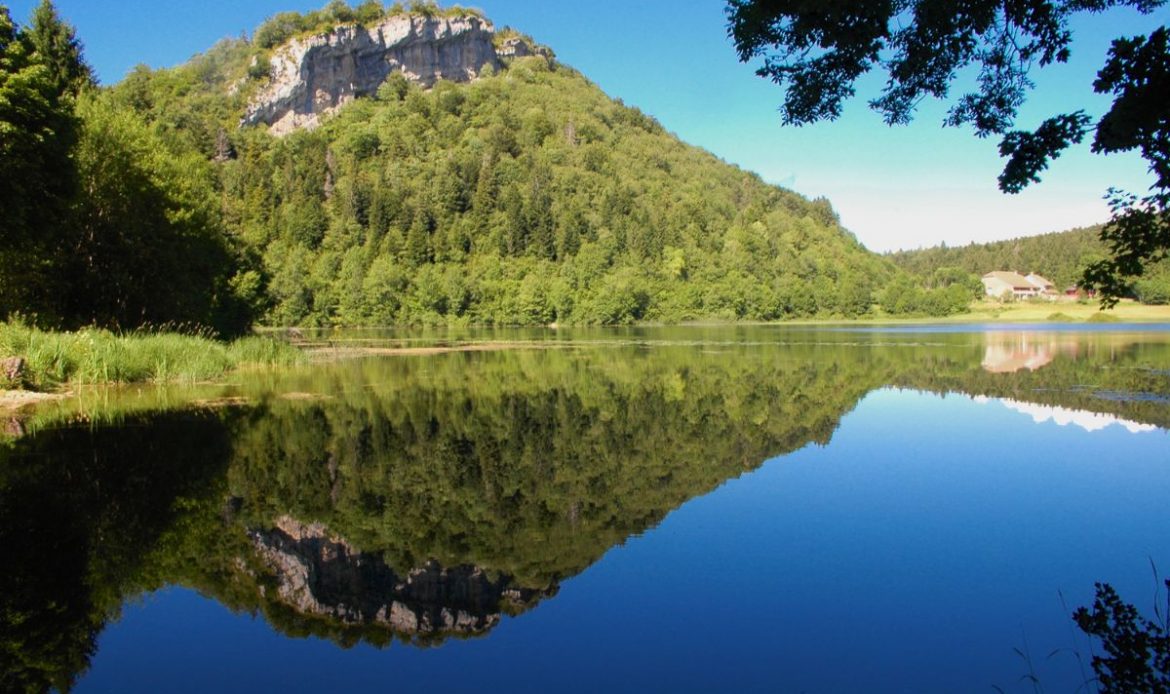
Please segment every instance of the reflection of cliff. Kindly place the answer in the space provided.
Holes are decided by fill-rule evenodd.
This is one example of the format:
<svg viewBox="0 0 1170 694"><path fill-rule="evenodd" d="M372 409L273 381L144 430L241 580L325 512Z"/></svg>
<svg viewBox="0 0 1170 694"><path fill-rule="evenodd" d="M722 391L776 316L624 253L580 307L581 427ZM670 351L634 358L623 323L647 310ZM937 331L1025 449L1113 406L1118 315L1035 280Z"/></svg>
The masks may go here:
<svg viewBox="0 0 1170 694"><path fill-rule="evenodd" d="M514 586L508 577L490 579L484 571L468 564L445 569L433 561L399 574L378 556L359 552L343 539L333 535L320 523L305 524L286 516L277 519L274 529L248 531L258 554L276 579L279 599L297 612L327 617L346 624L382 624L398 634L432 636L446 633L473 635L485 632L499 622L501 612L516 613L532 605L544 592Z"/></svg>

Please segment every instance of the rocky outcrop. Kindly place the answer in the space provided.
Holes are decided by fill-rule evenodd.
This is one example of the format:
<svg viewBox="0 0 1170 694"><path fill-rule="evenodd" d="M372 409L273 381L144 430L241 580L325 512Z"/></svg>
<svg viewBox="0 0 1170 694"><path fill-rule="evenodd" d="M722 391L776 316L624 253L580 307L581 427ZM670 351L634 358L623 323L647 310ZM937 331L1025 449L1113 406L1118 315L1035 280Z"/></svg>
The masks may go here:
<svg viewBox="0 0 1170 694"><path fill-rule="evenodd" d="M440 79L463 82L475 79L487 65L499 69L501 60L531 54L532 49L524 39L512 38L503 41L498 53L493 43L494 27L490 22L472 14L454 17L431 17L407 14L389 17L370 27L351 25L337 27L329 33L291 41L278 49L271 59L269 79L252 101L243 120L244 124L269 124L273 134L282 135L298 128L316 126L321 116L360 96L373 94L391 73L400 72L413 82L428 88Z"/></svg>
<svg viewBox="0 0 1170 694"><path fill-rule="evenodd" d="M11 357L0 360L0 385L9 384L18 384L22 379L25 368L25 360L21 357Z"/></svg>
<svg viewBox="0 0 1170 694"><path fill-rule="evenodd" d="M469 564L446 568L432 561L401 574L386 564L381 556L360 552L319 523L306 524L287 516L278 518L273 529L248 531L258 554L277 579L277 599L300 613L322 616L348 624L381 624L404 636L474 635L486 632L498 623L503 612L515 613L530 606L550 592L516 587L508 576L491 579L484 571Z"/></svg>

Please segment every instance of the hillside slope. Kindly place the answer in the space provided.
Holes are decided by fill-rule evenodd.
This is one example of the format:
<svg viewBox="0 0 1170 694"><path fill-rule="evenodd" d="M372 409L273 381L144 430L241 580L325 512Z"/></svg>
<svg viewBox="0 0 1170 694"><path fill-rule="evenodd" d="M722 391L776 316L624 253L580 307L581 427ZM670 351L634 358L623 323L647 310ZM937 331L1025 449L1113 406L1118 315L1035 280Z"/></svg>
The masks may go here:
<svg viewBox="0 0 1170 694"><path fill-rule="evenodd" d="M264 126L240 126L251 96L271 87L264 65L282 46L229 40L175 70L138 70L112 89L111 99L132 108L177 151L197 150L214 163L226 227L245 259L232 284L271 324L510 323L620 323L638 320L767 319L817 315L853 316L869 311L873 296L896 272L887 261L865 250L839 223L828 202L806 200L680 141L652 118L609 97L579 73L557 62L548 51L517 51L514 32L496 38L512 40L511 54L486 67L468 84L439 80L428 90L395 72L377 89L322 117L320 126L276 137ZM345 27L316 30L326 44ZM266 24L256 35L271 36Z"/></svg>

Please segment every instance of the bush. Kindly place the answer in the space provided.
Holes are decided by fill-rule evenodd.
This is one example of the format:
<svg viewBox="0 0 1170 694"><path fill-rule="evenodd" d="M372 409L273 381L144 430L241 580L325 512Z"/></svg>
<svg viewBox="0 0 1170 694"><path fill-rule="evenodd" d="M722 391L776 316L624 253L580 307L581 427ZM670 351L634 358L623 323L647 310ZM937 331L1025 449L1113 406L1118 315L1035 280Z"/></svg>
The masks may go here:
<svg viewBox="0 0 1170 694"><path fill-rule="evenodd" d="M1119 322L1119 319L1114 315L1106 313L1102 311L1098 311L1089 317L1086 322L1093 323L1114 323Z"/></svg>
<svg viewBox="0 0 1170 694"><path fill-rule="evenodd" d="M1135 296L1142 304L1157 305L1163 305L1170 304L1170 274L1161 276L1143 278L1134 283L1134 290Z"/></svg>

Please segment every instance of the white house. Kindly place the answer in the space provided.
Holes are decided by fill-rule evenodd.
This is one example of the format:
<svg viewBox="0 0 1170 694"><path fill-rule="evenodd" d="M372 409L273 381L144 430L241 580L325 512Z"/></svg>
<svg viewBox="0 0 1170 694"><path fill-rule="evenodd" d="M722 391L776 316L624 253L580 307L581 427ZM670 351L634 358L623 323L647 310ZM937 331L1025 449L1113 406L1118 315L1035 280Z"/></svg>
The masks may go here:
<svg viewBox="0 0 1170 694"><path fill-rule="evenodd" d="M1034 273L1024 276L1016 272L1002 271L994 271L986 274L982 277L982 282L985 288L985 294L990 297L1003 298L1009 295L1017 299L1041 296L1052 297L1056 295L1055 287L1052 282L1041 276Z"/></svg>

